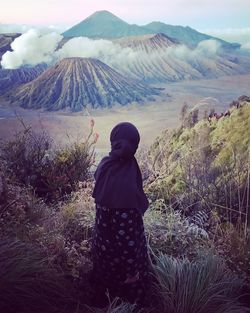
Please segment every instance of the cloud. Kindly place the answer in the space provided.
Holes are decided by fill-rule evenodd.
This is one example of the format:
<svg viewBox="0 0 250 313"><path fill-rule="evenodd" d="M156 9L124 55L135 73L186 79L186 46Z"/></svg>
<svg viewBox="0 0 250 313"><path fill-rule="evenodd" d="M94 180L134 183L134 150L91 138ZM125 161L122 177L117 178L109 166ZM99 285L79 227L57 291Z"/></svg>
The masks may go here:
<svg viewBox="0 0 250 313"><path fill-rule="evenodd" d="M24 33L29 29L31 28L27 25L21 24L20 25L16 24L1 24L0 22L0 34L9 33Z"/></svg>
<svg viewBox="0 0 250 313"><path fill-rule="evenodd" d="M211 39L213 40L205 40L200 42L195 49L191 49L188 47L184 45L180 45L168 48L166 52L166 55L168 55L172 57L180 60L189 62L195 59L214 58L221 53L221 45L219 41L215 40Z"/></svg>
<svg viewBox="0 0 250 313"><path fill-rule="evenodd" d="M119 45L107 40L99 39L101 40L94 40L83 37L74 38L65 43L61 49L57 50L58 45L63 38L62 36L54 32L52 33L42 34L37 30L31 29L13 41L11 45L12 51L8 51L3 55L1 65L5 68L13 69L25 65L35 65L42 62L53 63L67 57L88 57L97 58L113 67L125 68L128 62L134 60L138 57L138 53L133 51L131 48L123 48Z"/></svg>
<svg viewBox="0 0 250 313"><path fill-rule="evenodd" d="M244 52L249 52L250 54L250 42L246 43L241 46L241 50Z"/></svg>
<svg viewBox="0 0 250 313"><path fill-rule="evenodd" d="M212 39L210 40L205 40L200 42L195 50L196 52L197 53L206 56L213 56L219 53L220 51L221 45L219 41Z"/></svg>
<svg viewBox="0 0 250 313"><path fill-rule="evenodd" d="M174 46L160 52L151 52L149 56L148 52L136 51L129 47L123 47L117 43L107 40L99 39L101 40L95 40L84 37L79 37L70 40L59 50L54 53L57 60L60 60L67 57L90 57L100 59L101 61L118 70L125 73L131 73L130 69L139 62L150 65L150 63L158 60L160 62L162 58L166 58L170 56L175 59L180 59L188 62L194 59L213 58L220 52L221 43L216 40L207 40L199 43L196 49L192 50L184 45Z"/></svg>
<svg viewBox="0 0 250 313"><path fill-rule="evenodd" d="M138 53L134 51L130 48L123 48L118 44L111 41L102 39L96 40L91 39L84 37L77 37L79 38L74 38L65 43L63 47L59 50L55 52L56 59L60 60L67 57L90 57L99 59L104 62L115 67L125 67L127 63L131 61L136 60Z"/></svg>
<svg viewBox="0 0 250 313"><path fill-rule="evenodd" d="M29 30L34 29L38 30L40 34L44 34L52 32L62 33L63 32L70 27L67 25L52 25L46 26L40 25L42 26L37 25L19 24L1 24L0 22L0 34L13 33L20 33L22 34L28 31Z"/></svg>
<svg viewBox="0 0 250 313"><path fill-rule="evenodd" d="M202 30L203 32L221 39L225 40L229 42L236 42L241 44L241 49L240 47L239 53L243 54L244 55L249 55L250 51L250 29L249 27L247 28L234 28L214 29L204 29Z"/></svg>
<svg viewBox="0 0 250 313"><path fill-rule="evenodd" d="M63 37L57 33L53 32L42 34L37 30L32 29L15 39L11 45L12 52L8 51L3 55L1 65L5 68L17 68L24 65L35 65L44 62L52 64L64 58L71 57L90 57L99 59L110 66L127 74L129 69L138 62L142 61L146 64L149 64L155 60L168 57L169 56L176 59L189 62L193 59L206 58L214 58L220 51L220 43L215 40L208 40L200 42L196 49L192 50L184 45L174 46L160 52L147 54L141 51L135 51L129 47L123 47L119 44L115 42L103 39L95 40L84 37L79 37L71 39L64 44L61 48L57 50L58 45Z"/></svg>
<svg viewBox="0 0 250 313"><path fill-rule="evenodd" d="M204 29L200 29L201 32L205 33L230 42L236 42L242 44L246 44L244 43L250 42L250 27L245 27L247 28L218 28Z"/></svg>
<svg viewBox="0 0 250 313"><path fill-rule="evenodd" d="M10 69L14 69L26 64L31 65L35 65L42 62L49 63L53 61L54 57L54 52L62 38L62 36L54 32L42 35L40 34L38 30L31 29L24 34L17 38L11 43L11 47L13 51L8 51L4 54L2 58L1 65L5 68Z"/></svg>

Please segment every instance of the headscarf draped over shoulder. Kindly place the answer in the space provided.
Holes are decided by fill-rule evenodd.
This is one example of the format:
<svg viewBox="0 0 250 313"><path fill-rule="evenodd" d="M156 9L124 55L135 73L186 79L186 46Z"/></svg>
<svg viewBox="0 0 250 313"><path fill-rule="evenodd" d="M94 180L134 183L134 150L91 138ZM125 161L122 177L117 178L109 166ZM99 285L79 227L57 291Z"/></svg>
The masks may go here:
<svg viewBox="0 0 250 313"><path fill-rule="evenodd" d="M111 151L108 156L104 157L99 164L94 175L96 182L92 196L95 198L95 202L103 206L120 209L125 208L136 208L140 213L144 214L148 206L148 200L143 190L142 177L140 169L134 155L139 145L140 137L138 130L132 123L124 122L115 126L111 132L110 138L111 144Z"/></svg>

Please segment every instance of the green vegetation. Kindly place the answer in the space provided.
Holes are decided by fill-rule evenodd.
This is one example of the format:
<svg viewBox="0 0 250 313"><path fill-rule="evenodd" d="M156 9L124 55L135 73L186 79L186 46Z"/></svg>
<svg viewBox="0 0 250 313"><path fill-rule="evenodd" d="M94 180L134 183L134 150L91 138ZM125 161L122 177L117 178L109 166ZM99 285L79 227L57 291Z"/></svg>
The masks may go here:
<svg viewBox="0 0 250 313"><path fill-rule="evenodd" d="M230 116L221 117L218 121L216 118L208 119L206 118L198 122L192 127L182 127L172 132L166 131L157 139L151 150L151 162L158 177L148 187L148 191L152 198L162 198L169 204L178 209L191 211L197 209L210 209L214 207L224 209L224 214L229 218L240 218L245 221L248 215L249 199L250 144L250 107L249 103L243 103L241 109L232 108Z"/></svg>
<svg viewBox="0 0 250 313"><path fill-rule="evenodd" d="M249 158L250 136L250 102L241 102L240 108L232 107L230 116L198 120L191 118L181 127L173 132L165 131L158 137L148 153L140 153L139 161L142 166L146 189L150 202L150 207L145 214L145 227L154 269L155 283L148 288L151 307L141 309L120 299L110 299L110 304L105 308L96 308L93 298L95 292L89 278L89 273L92 267L90 251L92 230L95 214L95 208L91 193L93 185L90 169L94 156L94 144L98 137L93 135L94 122L92 122L89 136L84 142L71 145L63 149L51 149L51 142L48 136L35 134L28 126L12 140L1 144L0 194L0 311L7 313L17 312L26 313L36 312L85 313L125 313L132 312L175 313L250 312L247 293L250 293L250 233L249 229L250 181L250 162Z"/></svg>

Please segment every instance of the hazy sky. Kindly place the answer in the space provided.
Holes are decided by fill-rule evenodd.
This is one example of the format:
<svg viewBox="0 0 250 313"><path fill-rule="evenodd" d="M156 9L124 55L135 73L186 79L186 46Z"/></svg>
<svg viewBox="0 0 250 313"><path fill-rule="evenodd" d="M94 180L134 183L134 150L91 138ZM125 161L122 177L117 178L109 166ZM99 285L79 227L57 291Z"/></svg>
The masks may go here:
<svg viewBox="0 0 250 313"><path fill-rule="evenodd" d="M162 21L166 23L173 24L188 25L192 27L201 29L240 28L250 28L250 0L108 0L102 1L98 0L1 0L0 23L5 24L32 24L55 25L59 24L64 25L71 26L79 22L91 14L98 10L108 10L130 23L145 24L154 20Z"/></svg>

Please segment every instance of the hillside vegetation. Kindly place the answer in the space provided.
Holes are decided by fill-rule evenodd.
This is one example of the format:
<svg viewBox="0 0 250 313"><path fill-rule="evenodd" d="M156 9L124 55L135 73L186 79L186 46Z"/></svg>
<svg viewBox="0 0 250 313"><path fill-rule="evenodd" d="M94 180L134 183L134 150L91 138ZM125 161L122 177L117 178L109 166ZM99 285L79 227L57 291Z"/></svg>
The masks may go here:
<svg viewBox="0 0 250 313"><path fill-rule="evenodd" d="M172 131L167 130L160 136L156 140L150 151L151 161L157 178L148 186L149 192L153 191L153 197L157 198L161 197L174 207L190 211L200 208L208 209L215 205L219 207L220 205L225 207L225 212L235 210L244 215L248 214L247 208L249 204L249 186L250 140L250 102L242 101L239 108L232 106L225 116L220 116L216 114L212 117L205 117L199 121L195 121L195 112L188 113L183 118L183 126L176 130Z"/></svg>
<svg viewBox="0 0 250 313"><path fill-rule="evenodd" d="M99 137L94 132L94 120L90 125L90 132L83 142L74 143L63 149L51 150L51 142L45 134L36 134L31 128L24 125L24 130L10 141L1 143L0 194L0 278L0 312L33 313L117 312L194 313L221 313L249 312L248 294L250 290L250 235L249 231L250 173L249 149L250 145L250 103L248 97L241 97L239 101L234 102L228 112L223 117L211 113L198 121L198 112L183 110L181 127L173 131L164 131L155 141L149 151L139 152L138 157L142 170L150 206L144 217L145 227L156 283L148 287L148 298L151 302L149 307L143 308L112 298L104 307L94 301L95 287L91 284L90 275L92 265L90 251L92 231L95 214L95 207L91 194L93 186L92 167L94 160L93 146ZM78 175L78 167L83 175Z"/></svg>

